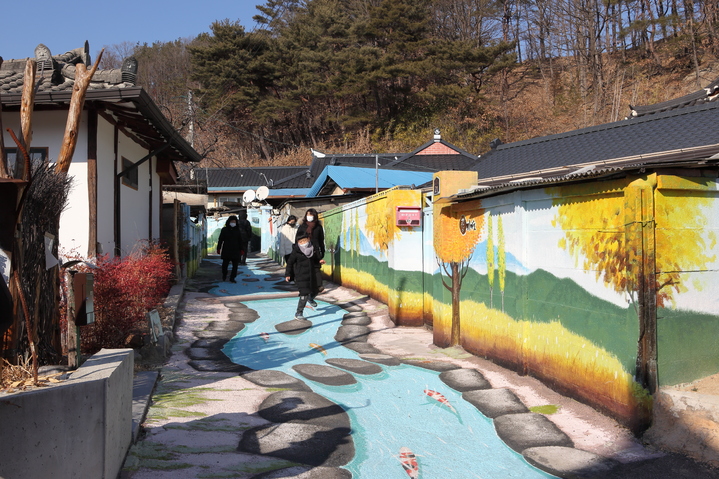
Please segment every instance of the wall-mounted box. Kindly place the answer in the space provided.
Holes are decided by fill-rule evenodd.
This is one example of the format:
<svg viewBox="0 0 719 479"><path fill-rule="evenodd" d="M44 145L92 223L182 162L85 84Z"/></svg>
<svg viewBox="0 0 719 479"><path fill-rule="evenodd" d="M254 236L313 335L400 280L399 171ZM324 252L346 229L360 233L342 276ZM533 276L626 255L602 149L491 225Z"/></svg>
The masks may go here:
<svg viewBox="0 0 719 479"><path fill-rule="evenodd" d="M405 227L417 227L421 226L421 222L422 212L420 207L414 207L396 206L396 226Z"/></svg>

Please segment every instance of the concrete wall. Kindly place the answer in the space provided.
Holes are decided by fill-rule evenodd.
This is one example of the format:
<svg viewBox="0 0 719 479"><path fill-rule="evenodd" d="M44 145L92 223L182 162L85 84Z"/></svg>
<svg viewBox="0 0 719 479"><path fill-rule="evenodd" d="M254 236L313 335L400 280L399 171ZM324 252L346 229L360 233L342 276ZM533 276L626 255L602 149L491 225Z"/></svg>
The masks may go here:
<svg viewBox="0 0 719 479"><path fill-rule="evenodd" d="M37 389L23 393L0 396L0 477L7 479L32 479L41 477L66 478L116 478L131 442L132 426L132 390L134 362L132 349L103 350L91 358L67 380L55 386Z"/></svg>

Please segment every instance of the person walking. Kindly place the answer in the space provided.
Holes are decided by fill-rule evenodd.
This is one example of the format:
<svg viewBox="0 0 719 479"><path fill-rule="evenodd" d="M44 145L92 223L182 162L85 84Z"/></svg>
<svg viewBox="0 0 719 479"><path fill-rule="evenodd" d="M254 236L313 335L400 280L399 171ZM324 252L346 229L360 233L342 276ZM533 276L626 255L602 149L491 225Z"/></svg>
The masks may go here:
<svg viewBox="0 0 719 479"><path fill-rule="evenodd" d="M289 282L293 277L299 292L299 299L294 319L305 319L303 313L304 309L308 303L314 308L318 305L314 300L315 296L319 293L319 285L314 265L318 252L314 247L309 236L305 233L298 233L296 242L292 247L292 251L288 257L285 274L285 279Z"/></svg>
<svg viewBox="0 0 719 479"><path fill-rule="evenodd" d="M237 275L238 265L243 253L243 248L246 248L246 241L243 247L243 236L238 225L238 219L236 215L231 215L222 229L218 240L217 253L222 257L222 281L226 281L229 263L232 263L232 270L230 274L230 282L236 283L235 279Z"/></svg>
<svg viewBox="0 0 719 479"><path fill-rule="evenodd" d="M324 256L325 252L324 232L322 224L319 220L317 211L313 208L309 208L304 215L302 224L298 228L296 237L298 238L304 235L309 237L314 249L315 253L313 257L313 264L315 279L319 292L323 291L321 272L321 265L325 264ZM312 299L309 305L317 306Z"/></svg>
<svg viewBox="0 0 719 479"><path fill-rule="evenodd" d="M240 265L246 265L247 254L248 254L252 237L252 228L250 223L247 219L247 212L242 210L239 214L239 219L238 224L242 237L243 246L242 250L242 254L240 258Z"/></svg>
<svg viewBox="0 0 719 479"><path fill-rule="evenodd" d="M284 260L285 265L286 265L296 239L297 231L297 219L295 215L290 215L285 224L280 228L280 233L278 253Z"/></svg>

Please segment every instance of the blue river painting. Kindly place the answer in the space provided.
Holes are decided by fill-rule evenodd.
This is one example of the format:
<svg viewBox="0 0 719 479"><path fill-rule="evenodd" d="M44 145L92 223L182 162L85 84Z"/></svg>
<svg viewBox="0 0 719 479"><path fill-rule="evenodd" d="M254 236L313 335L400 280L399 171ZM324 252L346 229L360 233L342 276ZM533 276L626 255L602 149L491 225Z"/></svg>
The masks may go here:
<svg viewBox="0 0 719 479"><path fill-rule="evenodd" d="M226 344L223 351L234 362L256 370L265 369L278 370L303 380L317 393L342 406L350 416L356 452L354 459L344 467L356 478L425 478L547 478L554 477L535 468L507 446L495 433L492 420L484 416L473 406L462 399L461 394L443 383L436 372L410 365L382 366L382 372L372 375L355 374L356 384L345 386L328 386L307 380L293 370L292 366L302 364L325 364L327 358L359 359L359 355L335 341L334 337L346 311L321 301L315 311L307 310L306 318L314 323L311 328L299 335L287 335L276 331L273 325L291 318L297 302L296 298L250 300L244 303L259 314L259 319L249 324ZM415 455L418 473L403 469L402 460L406 461ZM238 294L233 291L217 290L218 295Z"/></svg>

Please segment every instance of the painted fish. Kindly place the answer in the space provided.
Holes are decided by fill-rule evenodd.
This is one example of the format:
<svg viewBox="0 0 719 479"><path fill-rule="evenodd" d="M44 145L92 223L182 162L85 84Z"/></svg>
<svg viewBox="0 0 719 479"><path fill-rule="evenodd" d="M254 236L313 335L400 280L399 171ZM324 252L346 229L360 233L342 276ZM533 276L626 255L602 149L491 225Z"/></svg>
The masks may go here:
<svg viewBox="0 0 719 479"><path fill-rule="evenodd" d="M436 391L428 389L425 389L423 392L431 398L436 400L440 403L450 408L453 412L457 412L454 407L450 404L449 400L442 394Z"/></svg>
<svg viewBox="0 0 719 479"><path fill-rule="evenodd" d="M265 332L261 332L259 335L266 343L270 338L269 334Z"/></svg>
<svg viewBox="0 0 719 479"><path fill-rule="evenodd" d="M403 468L410 478L415 479L419 478L419 468L415 454L407 447L401 447L399 453L399 458Z"/></svg>
<svg viewBox="0 0 719 479"><path fill-rule="evenodd" d="M327 352L322 346L315 343L310 343L309 346L310 347L320 352L325 355L327 355Z"/></svg>

